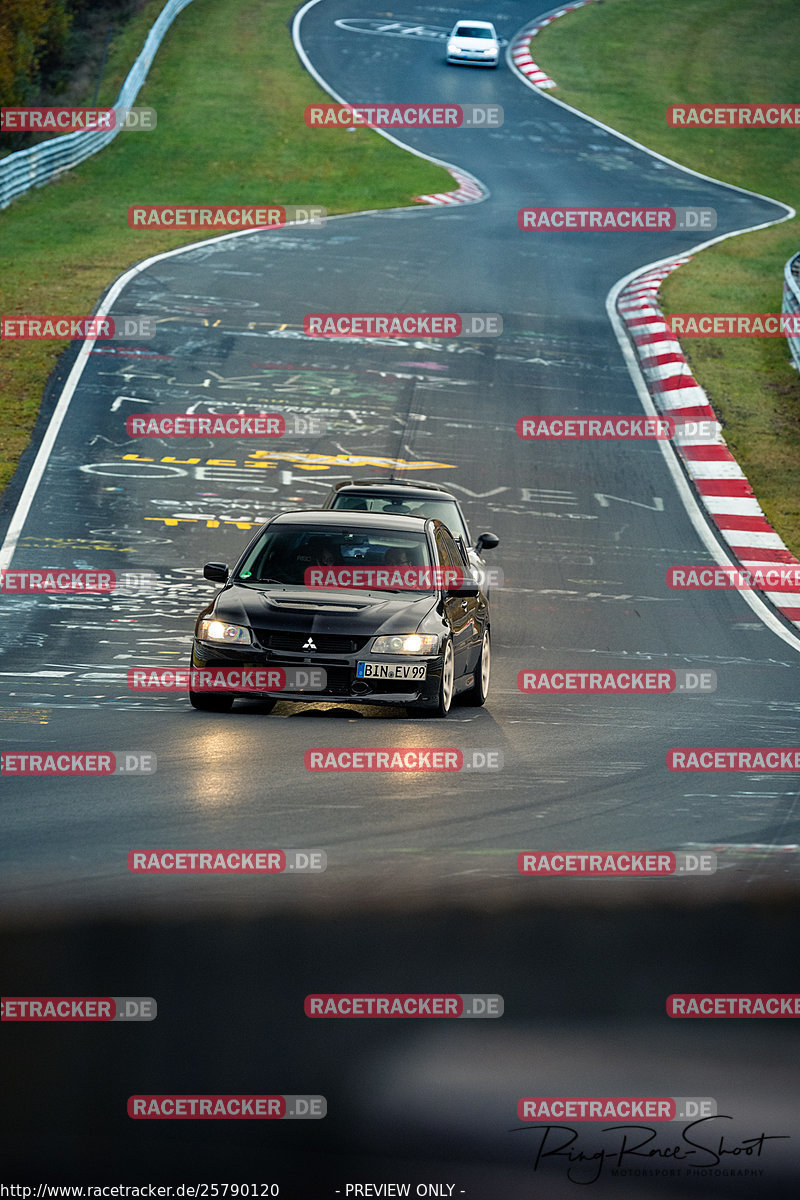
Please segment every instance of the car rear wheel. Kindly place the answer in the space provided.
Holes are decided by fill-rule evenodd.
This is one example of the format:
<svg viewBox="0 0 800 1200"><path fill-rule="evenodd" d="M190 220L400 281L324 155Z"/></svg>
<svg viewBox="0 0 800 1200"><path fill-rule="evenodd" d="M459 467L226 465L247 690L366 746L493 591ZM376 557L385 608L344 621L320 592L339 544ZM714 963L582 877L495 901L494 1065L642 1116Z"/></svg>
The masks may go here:
<svg viewBox="0 0 800 1200"><path fill-rule="evenodd" d="M410 707L409 712L416 716L423 717L446 717L452 704L455 679L455 668L452 641L448 640L445 646L443 658L442 669L437 698L434 704L423 707Z"/></svg>
<svg viewBox="0 0 800 1200"><path fill-rule="evenodd" d="M480 658L475 670L475 681L471 688L464 693L463 700L466 705L481 706L485 703L488 694L491 666L491 641L488 627L484 632L481 648Z"/></svg>

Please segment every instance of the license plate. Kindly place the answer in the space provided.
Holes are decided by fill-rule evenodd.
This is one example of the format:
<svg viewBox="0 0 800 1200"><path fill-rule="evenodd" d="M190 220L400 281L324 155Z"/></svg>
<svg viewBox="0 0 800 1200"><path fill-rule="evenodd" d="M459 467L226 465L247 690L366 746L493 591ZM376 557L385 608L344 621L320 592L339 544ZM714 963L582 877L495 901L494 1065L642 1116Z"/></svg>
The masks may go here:
<svg viewBox="0 0 800 1200"><path fill-rule="evenodd" d="M357 673L357 678L384 679L395 679L417 681L426 679L427 663L409 664L358 662Z"/></svg>

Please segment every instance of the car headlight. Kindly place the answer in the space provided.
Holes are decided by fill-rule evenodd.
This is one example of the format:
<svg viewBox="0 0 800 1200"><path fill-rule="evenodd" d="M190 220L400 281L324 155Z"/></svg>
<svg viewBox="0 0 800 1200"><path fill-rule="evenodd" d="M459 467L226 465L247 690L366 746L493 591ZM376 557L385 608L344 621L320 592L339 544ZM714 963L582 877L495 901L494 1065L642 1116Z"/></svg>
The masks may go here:
<svg viewBox="0 0 800 1200"><path fill-rule="evenodd" d="M433 654L437 652L439 639L437 635L427 635L412 634L408 635L383 635L376 637L371 653L410 654Z"/></svg>
<svg viewBox="0 0 800 1200"><path fill-rule="evenodd" d="M197 635L200 640L214 642L230 644L248 645L252 643L250 628L224 622L213 618L200 621Z"/></svg>

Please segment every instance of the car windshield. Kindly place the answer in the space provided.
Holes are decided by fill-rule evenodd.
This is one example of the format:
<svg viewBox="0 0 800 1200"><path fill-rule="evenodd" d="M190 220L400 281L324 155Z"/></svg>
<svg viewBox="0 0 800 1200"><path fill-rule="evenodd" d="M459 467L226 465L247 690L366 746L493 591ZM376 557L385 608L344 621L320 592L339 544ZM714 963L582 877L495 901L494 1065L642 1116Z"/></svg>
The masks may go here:
<svg viewBox="0 0 800 1200"><path fill-rule="evenodd" d="M273 584L306 587L306 569L314 567L348 568L410 565L431 567L430 551L424 529L409 532L378 528L361 529L294 525L287 524L268 527L248 553L236 577L237 582L260 585ZM421 586L410 590L431 591L432 587ZM371 590L396 590L377 587Z"/></svg>
<svg viewBox="0 0 800 1200"><path fill-rule="evenodd" d="M485 28L473 26L464 26L458 25L453 36L480 39L494 39L491 30Z"/></svg>
<svg viewBox="0 0 800 1200"><path fill-rule="evenodd" d="M335 498L332 507L337 510L357 510L396 515L409 515L429 517L442 521L454 537L462 537L468 545L469 537L454 500L445 498L409 497L401 495L343 492L339 492Z"/></svg>

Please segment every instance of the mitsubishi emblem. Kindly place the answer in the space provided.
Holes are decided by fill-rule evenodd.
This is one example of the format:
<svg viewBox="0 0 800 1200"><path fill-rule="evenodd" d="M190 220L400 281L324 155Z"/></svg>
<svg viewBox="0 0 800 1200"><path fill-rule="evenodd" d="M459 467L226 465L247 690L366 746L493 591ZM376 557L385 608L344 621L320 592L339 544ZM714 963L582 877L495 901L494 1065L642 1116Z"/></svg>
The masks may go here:
<svg viewBox="0 0 800 1200"><path fill-rule="evenodd" d="M302 649L305 650L312 650L316 651L317 649L312 637L309 636L308 640L303 644Z"/></svg>

